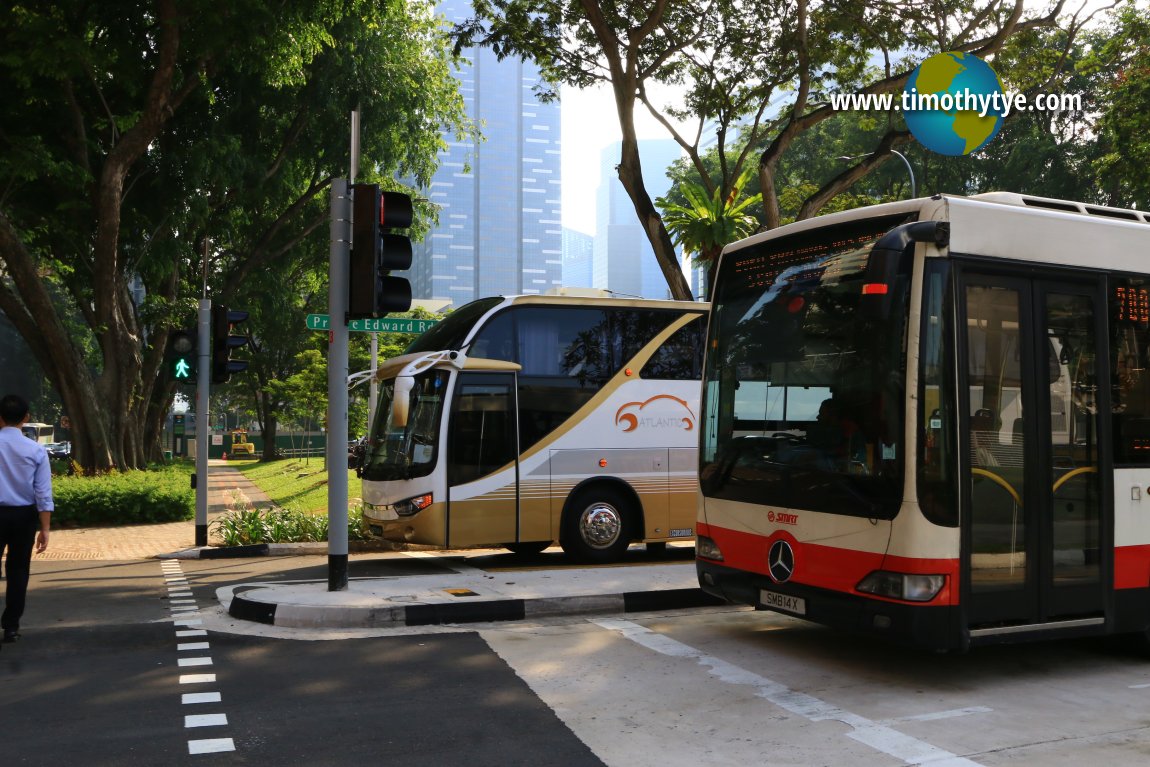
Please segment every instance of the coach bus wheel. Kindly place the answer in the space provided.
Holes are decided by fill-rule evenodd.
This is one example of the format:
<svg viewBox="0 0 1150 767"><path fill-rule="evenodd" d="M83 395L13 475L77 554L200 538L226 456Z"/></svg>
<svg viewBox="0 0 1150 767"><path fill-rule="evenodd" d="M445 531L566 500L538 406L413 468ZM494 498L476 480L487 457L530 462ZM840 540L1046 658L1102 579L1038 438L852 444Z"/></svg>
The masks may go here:
<svg viewBox="0 0 1150 767"><path fill-rule="evenodd" d="M535 541L533 542L521 542L505 544L505 548L517 555L522 556L528 556L537 554L543 551L551 545L551 541Z"/></svg>
<svg viewBox="0 0 1150 767"><path fill-rule="evenodd" d="M570 500L562 525L561 545L568 555L580 561L602 563L619 561L629 545L632 535L632 528L630 504L619 492L609 487L599 487L582 491Z"/></svg>

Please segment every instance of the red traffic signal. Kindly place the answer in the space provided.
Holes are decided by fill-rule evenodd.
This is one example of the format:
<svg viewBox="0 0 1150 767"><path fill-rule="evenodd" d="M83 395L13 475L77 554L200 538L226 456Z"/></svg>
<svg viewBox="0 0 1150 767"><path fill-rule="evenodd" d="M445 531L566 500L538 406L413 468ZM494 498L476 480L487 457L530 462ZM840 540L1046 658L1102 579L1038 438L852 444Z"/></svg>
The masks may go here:
<svg viewBox="0 0 1150 767"><path fill-rule="evenodd" d="M412 197L398 192L383 192L376 184L354 184L353 188L353 238L349 274L348 319L380 316L410 309L412 296L410 283L405 278L392 275L393 271L408 270L412 263L412 248L410 239L405 235L382 231L386 229L410 227L413 219Z"/></svg>
<svg viewBox="0 0 1150 767"><path fill-rule="evenodd" d="M244 360L235 360L230 357L233 350L247 345L249 339L245 336L231 335L232 327L247 320L250 313L243 311L231 310L223 306L214 306L212 312L212 384L227 384L231 374L246 371L249 363Z"/></svg>

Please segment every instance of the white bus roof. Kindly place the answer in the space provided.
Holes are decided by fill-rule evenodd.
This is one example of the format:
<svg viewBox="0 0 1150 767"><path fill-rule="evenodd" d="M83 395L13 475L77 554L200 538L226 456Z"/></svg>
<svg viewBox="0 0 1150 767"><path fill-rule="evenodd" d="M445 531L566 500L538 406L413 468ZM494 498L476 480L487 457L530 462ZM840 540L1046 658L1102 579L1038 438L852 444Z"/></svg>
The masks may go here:
<svg viewBox="0 0 1150 767"><path fill-rule="evenodd" d="M889 203L830 214L798 222L733 243L723 250L725 254L779 237L831 225L886 215L917 214L919 221L946 221L951 223L949 252L1063 265L1146 272L1150 267L1150 213L1005 192L992 192L969 197L946 195Z"/></svg>

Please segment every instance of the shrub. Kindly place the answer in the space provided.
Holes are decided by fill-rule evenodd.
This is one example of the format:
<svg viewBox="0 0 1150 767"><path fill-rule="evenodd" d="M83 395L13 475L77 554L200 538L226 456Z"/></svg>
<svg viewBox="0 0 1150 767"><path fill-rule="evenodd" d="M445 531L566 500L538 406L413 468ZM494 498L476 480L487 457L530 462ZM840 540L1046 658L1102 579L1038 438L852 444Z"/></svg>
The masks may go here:
<svg viewBox="0 0 1150 767"><path fill-rule="evenodd" d="M239 501L236 508L217 518L211 525L216 538L226 546L250 545L264 543L284 543L320 542L328 540L328 519L326 515L311 514L292 508L254 509ZM362 509L349 510L348 521L348 540L365 540L361 531Z"/></svg>
<svg viewBox="0 0 1150 767"><path fill-rule="evenodd" d="M195 494L190 485L188 467L176 465L140 471L118 472L95 476L53 476L54 511L52 524L67 526L111 525L135 523L151 523L188 520L194 517Z"/></svg>

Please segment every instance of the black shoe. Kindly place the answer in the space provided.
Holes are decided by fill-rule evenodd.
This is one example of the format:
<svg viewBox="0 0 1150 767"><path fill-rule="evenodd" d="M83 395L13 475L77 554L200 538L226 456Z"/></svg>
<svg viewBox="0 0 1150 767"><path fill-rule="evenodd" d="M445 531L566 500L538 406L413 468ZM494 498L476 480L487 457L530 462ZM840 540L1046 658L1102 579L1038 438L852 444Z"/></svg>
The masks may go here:
<svg viewBox="0 0 1150 767"><path fill-rule="evenodd" d="M17 630L5 630L3 634L3 643L13 643L20 639L21 635Z"/></svg>

